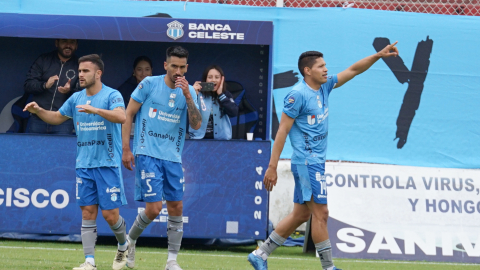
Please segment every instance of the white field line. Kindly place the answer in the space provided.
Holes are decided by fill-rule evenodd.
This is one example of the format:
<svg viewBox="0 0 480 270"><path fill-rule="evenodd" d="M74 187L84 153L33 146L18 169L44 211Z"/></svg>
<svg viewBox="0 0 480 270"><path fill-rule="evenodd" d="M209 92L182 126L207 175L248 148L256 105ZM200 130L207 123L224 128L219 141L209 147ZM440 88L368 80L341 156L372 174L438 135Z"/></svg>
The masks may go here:
<svg viewBox="0 0 480 270"><path fill-rule="evenodd" d="M385 264L402 264L425 265L439 265L462 266L474 266L478 268L479 264L455 263L429 262L407 261L387 261L365 260L336 259L342 262L353 263L362 263ZM15 249L38 250L67 251L78 251L82 249L64 248L55 248L33 247L4 246L0 246L0 249ZM202 256L219 257L246 258L247 255L232 255L210 254L195 254L182 252L180 256ZM313 258L310 259L306 258L300 258L278 257L272 256L268 259L290 260L307 261L315 261L319 259ZM152 254L165 255L169 253L165 252L143 252L137 250L136 253L139 254ZM114 250L95 249L96 252L114 252Z"/></svg>

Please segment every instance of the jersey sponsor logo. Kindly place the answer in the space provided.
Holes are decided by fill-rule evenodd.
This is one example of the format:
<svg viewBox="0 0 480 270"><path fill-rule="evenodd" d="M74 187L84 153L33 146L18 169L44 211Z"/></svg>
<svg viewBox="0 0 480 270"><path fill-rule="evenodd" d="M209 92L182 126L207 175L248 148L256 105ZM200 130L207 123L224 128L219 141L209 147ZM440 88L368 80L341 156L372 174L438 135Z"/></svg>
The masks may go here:
<svg viewBox="0 0 480 270"><path fill-rule="evenodd" d="M113 158L114 157L113 142L113 138L112 134L107 134L108 146L107 151L110 153L108 154L110 158Z"/></svg>
<svg viewBox="0 0 480 270"><path fill-rule="evenodd" d="M325 133L325 134L314 136L312 140L316 142L316 141L320 141L324 139L328 136L328 132Z"/></svg>
<svg viewBox="0 0 480 270"><path fill-rule="evenodd" d="M138 85L138 89L141 90L143 87L143 83L141 83Z"/></svg>
<svg viewBox="0 0 480 270"><path fill-rule="evenodd" d="M171 100L172 99L176 98L176 94L175 93L171 93L170 96Z"/></svg>
<svg viewBox="0 0 480 270"><path fill-rule="evenodd" d="M91 104L91 100L87 100L86 105L90 105Z"/></svg>
<svg viewBox="0 0 480 270"><path fill-rule="evenodd" d="M106 193L120 193L120 188L116 187L113 187L109 189L107 186L106 191Z"/></svg>
<svg viewBox="0 0 480 270"><path fill-rule="evenodd" d="M154 118L155 117L157 113L157 109L151 108L150 106L149 113L150 114L148 114L150 118Z"/></svg>
<svg viewBox="0 0 480 270"><path fill-rule="evenodd" d="M288 102L292 104L295 103L295 98L292 96L288 98Z"/></svg>
<svg viewBox="0 0 480 270"><path fill-rule="evenodd" d="M168 134L164 134L156 133L152 131L148 131L148 135L152 137L155 137L156 138L169 140L173 142L174 142L175 138L175 137Z"/></svg>
<svg viewBox="0 0 480 270"><path fill-rule="evenodd" d="M95 121L91 122L77 122L77 131L95 131L106 130L107 128L105 125L104 121L98 122L99 121Z"/></svg>
<svg viewBox="0 0 480 270"><path fill-rule="evenodd" d="M174 40L176 40L180 38L184 35L183 24L175 20L176 21L171 22L168 24L167 25L168 27L167 32L167 36Z"/></svg>
<svg viewBox="0 0 480 270"><path fill-rule="evenodd" d="M157 193L152 193L148 194L146 193L145 192L144 197L149 197L157 195Z"/></svg>
<svg viewBox="0 0 480 270"><path fill-rule="evenodd" d="M79 147L92 146L96 146L105 145L105 140L90 140L92 141L78 142L77 141L77 146Z"/></svg>
<svg viewBox="0 0 480 270"><path fill-rule="evenodd" d="M171 114L164 112L160 110L158 110L158 117L156 117L160 120L173 123L180 123L180 115L175 114Z"/></svg>
<svg viewBox="0 0 480 270"><path fill-rule="evenodd" d="M307 117L307 121L309 125L314 125L316 121L316 115L308 115Z"/></svg>
<svg viewBox="0 0 480 270"><path fill-rule="evenodd" d="M144 136L145 138L146 126L146 119L142 119L142 128L140 136L140 142L143 143L144 143L145 139Z"/></svg>
<svg viewBox="0 0 480 270"><path fill-rule="evenodd" d="M113 98L111 101L112 104L119 103L123 103L123 99L121 98Z"/></svg>
<svg viewBox="0 0 480 270"><path fill-rule="evenodd" d="M179 128L178 137L176 145L176 148L177 152L180 152L180 147L182 143L183 135L184 131L183 128Z"/></svg>

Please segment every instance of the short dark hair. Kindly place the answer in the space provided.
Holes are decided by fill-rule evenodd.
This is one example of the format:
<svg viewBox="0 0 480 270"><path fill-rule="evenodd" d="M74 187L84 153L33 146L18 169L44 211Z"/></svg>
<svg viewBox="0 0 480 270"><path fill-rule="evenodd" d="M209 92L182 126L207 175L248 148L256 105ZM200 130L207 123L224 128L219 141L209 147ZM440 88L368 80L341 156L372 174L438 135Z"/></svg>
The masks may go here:
<svg viewBox="0 0 480 270"><path fill-rule="evenodd" d="M308 51L301 54L298 61L298 67L300 72L304 77L304 68L307 67L312 68L313 65L318 58L323 58L323 53L316 51Z"/></svg>
<svg viewBox="0 0 480 270"><path fill-rule="evenodd" d="M144 61L145 61L149 64L152 69L153 67L152 62L150 58L146 56L140 56L138 57L134 60L133 67L135 69L139 63L139 62Z"/></svg>
<svg viewBox="0 0 480 270"><path fill-rule="evenodd" d="M187 58L188 60L189 53L186 49L180 46L171 46L173 47L169 47L166 52L166 57L168 60L171 56L175 56L179 58Z"/></svg>
<svg viewBox="0 0 480 270"><path fill-rule="evenodd" d="M91 55L86 55L79 58L78 62L79 64L83 62L91 62L97 66L102 72L103 75L104 71L104 63L101 58L98 54L89 54Z"/></svg>

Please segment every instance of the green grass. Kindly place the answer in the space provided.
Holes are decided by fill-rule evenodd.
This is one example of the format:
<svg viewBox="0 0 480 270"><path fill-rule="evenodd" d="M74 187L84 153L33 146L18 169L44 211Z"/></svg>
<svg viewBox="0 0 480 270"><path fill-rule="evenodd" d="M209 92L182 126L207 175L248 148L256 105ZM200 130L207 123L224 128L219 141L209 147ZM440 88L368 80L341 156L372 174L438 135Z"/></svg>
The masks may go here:
<svg viewBox="0 0 480 270"><path fill-rule="evenodd" d="M41 242L5 240L0 240L0 269L31 270L36 269L40 270L53 269L70 269L83 263L83 252L81 244L75 243ZM256 246L221 248L202 248L189 246L182 249L177 260L184 270L193 269L252 269L246 259L247 254L253 250ZM344 270L378 270L382 269L395 270L419 269L423 270L480 269L480 265L466 264L457 264L397 261L381 261L367 260L335 259L336 266ZM304 254L301 247L280 247L269 259L269 269L321 269L319 261L313 253ZM147 247L137 246L136 269L164 269L168 250L164 247ZM97 245L95 258L98 269L111 269L111 264L117 248L113 245Z"/></svg>

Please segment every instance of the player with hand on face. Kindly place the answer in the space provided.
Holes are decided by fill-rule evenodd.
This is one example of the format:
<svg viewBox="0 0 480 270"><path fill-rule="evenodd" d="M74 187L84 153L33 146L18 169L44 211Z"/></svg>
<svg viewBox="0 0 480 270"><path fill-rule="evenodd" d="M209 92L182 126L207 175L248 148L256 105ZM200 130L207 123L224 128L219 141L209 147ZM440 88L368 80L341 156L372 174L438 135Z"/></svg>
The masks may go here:
<svg viewBox="0 0 480 270"><path fill-rule="evenodd" d="M123 142L123 153L122 162L127 169L132 170L132 165L136 167L136 181L135 200L146 202L146 209L139 213L128 235L130 244L126 267L134 268L135 264L135 245L137 240L146 227L158 216L162 208L162 199L165 199L168 213L167 231L168 243L168 256L165 270L182 270L176 261L183 235L183 193L184 179L181 161L187 125L187 114L191 129L200 129L202 118L198 108L196 91L188 83L184 76L187 71L188 51L180 46L167 48L165 65L166 75L147 77L139 84L132 94L126 111L127 119L122 128ZM133 119L136 114L133 154L130 148L130 135Z"/></svg>

